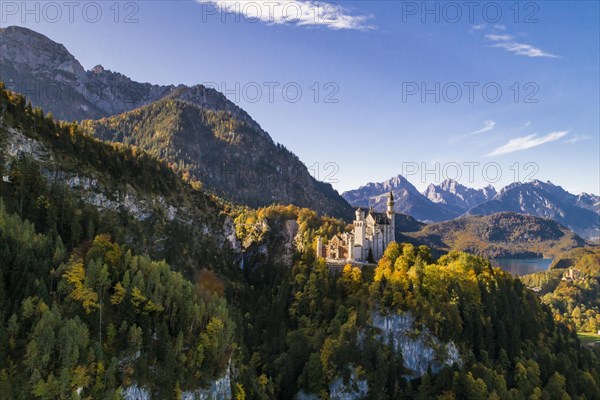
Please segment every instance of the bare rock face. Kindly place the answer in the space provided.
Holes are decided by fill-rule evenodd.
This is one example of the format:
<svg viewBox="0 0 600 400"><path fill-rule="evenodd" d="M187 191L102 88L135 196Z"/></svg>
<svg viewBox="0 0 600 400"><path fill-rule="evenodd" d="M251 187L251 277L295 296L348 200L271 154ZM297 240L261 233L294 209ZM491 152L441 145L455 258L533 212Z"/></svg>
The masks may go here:
<svg viewBox="0 0 600 400"><path fill-rule="evenodd" d="M0 29L0 61L4 64L22 68L27 72L32 73L41 73L59 82L68 82L84 78L86 74L85 70L81 65L67 50L62 44L55 43L43 35L34 32L25 28L15 27Z"/></svg>
<svg viewBox="0 0 600 400"><path fill-rule="evenodd" d="M351 374L348 382L345 382L340 376L329 385L330 396L332 400L357 400L366 398L369 390L368 382L365 380L358 379L354 373Z"/></svg>
<svg viewBox="0 0 600 400"><path fill-rule="evenodd" d="M398 315L382 315L377 313L372 316L373 326L381 331L380 337L382 341L386 341L395 349L401 352L404 366L412 372L407 378L414 378L423 376L430 369L435 374L445 366L463 365L457 348L453 342L443 343L426 328L416 329L414 317L409 313Z"/></svg>
<svg viewBox="0 0 600 400"><path fill-rule="evenodd" d="M182 393L182 400L228 400L232 398L230 374L230 368L228 368L224 376L212 382L208 388L204 389L200 388L193 391L187 391ZM122 395L125 400L153 400L153 398L149 392L145 388L135 385L131 385L123 390Z"/></svg>
<svg viewBox="0 0 600 400"><path fill-rule="evenodd" d="M447 179L438 185L430 184L422 194L435 203L439 203L448 205L464 212L484 202L492 199L496 194L496 190L491 186L480 189L475 189L467 187L451 179Z"/></svg>

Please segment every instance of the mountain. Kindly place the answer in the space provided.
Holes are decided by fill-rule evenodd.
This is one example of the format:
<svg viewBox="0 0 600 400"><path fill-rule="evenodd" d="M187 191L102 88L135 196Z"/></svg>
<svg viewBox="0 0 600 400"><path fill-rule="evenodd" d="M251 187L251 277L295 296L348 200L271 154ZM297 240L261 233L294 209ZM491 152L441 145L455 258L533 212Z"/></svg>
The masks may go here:
<svg viewBox="0 0 600 400"><path fill-rule="evenodd" d="M396 201L395 206L395 211L408 214L420 221L432 221L437 222L451 219L459 216L461 212L445 204L439 204L433 202L422 194L407 180L403 176L399 175L384 182L378 183L370 183L357 189L345 192L341 195L353 206L368 207L372 207L377 211L384 211L386 208L387 197L390 191L392 192Z"/></svg>
<svg viewBox="0 0 600 400"><path fill-rule="evenodd" d="M555 257L547 270L560 269L566 269L575 267L578 263L580 268L585 264L591 266L593 265L596 273L600 276L600 246L593 247L583 247L564 252ZM587 270L582 272L588 272Z"/></svg>
<svg viewBox="0 0 600 400"><path fill-rule="evenodd" d="M462 215L489 215L502 212L514 212L544 218L551 218L586 239L597 240L600 236L600 196L586 193L575 195L554 184L537 180L525 183L514 183L505 187L498 192L491 186L480 189L469 188L453 180L446 180L438 185L429 185L422 195L410 182L400 175L387 181L379 183L370 183L355 190L345 192L341 195L353 206L373 207L379 211L385 210L387 192L392 191L396 199L396 211L408 214L421 221L432 222L447 221Z"/></svg>
<svg viewBox="0 0 600 400"><path fill-rule="evenodd" d="M330 185L315 180L301 161L284 147L273 142L267 133L254 126L238 120L229 113L222 111L211 111L178 99L168 98L123 114L95 121L84 121L82 125L87 133L103 140L133 145L170 163L179 171L201 181L205 188L215 191L218 195L237 202L255 207L278 203L306 206L333 216L350 217L353 210Z"/></svg>
<svg viewBox="0 0 600 400"><path fill-rule="evenodd" d="M221 93L213 89L198 85L192 87L171 85L163 86L136 82L119 73L104 69L100 64L87 72L76 58L61 44L55 42L43 35L26 28L11 26L0 30L0 81L4 82L7 88L26 95L33 105L53 113L54 117L63 120L97 119L125 112L167 97L184 100L206 109L227 111L237 119L255 127L259 126L247 113L230 101Z"/></svg>
<svg viewBox="0 0 600 400"><path fill-rule="evenodd" d="M586 243L583 239L553 220L509 212L504 212L486 216L465 216L449 221L428 225L418 232L404 234L408 237L414 239L416 244L424 244L442 252L453 250L466 251L486 257L497 258L554 256L561 252L585 245Z"/></svg>
<svg viewBox="0 0 600 400"><path fill-rule="evenodd" d="M430 184L422 194L433 202L447 205L456 209L465 212L474 207L486 201L490 200L497 194L495 188L490 185L481 189L477 189L469 188L451 179L446 179L438 185Z"/></svg>
<svg viewBox="0 0 600 400"><path fill-rule="evenodd" d="M21 27L9 27L0 30L0 78L8 88L18 92L25 92L34 106L39 106L61 120L99 120L85 124L88 133L103 139L135 145L163 159L180 172L189 175L191 180L201 180L205 187L227 199L252 206L265 206L275 202L310 207L325 214L351 219L352 209L331 186L314 179L298 157L273 141L248 114L217 91L203 86L162 86L136 82L121 74L107 70L100 66L87 71L65 47L36 32Z"/></svg>
<svg viewBox="0 0 600 400"><path fill-rule="evenodd" d="M577 196L576 204L580 207L593 211L600 214L600 196L592 194L587 193L583 193Z"/></svg>
<svg viewBox="0 0 600 400"><path fill-rule="evenodd" d="M535 180L527 183L514 183L502 189L494 198L475 207L468 211L468 215L488 215L504 211L511 211L540 217L553 219L583 237L592 239L600 237L600 215L595 211L598 207L598 196L584 194L579 196L574 195L551 183Z"/></svg>
<svg viewBox="0 0 600 400"><path fill-rule="evenodd" d="M396 233L409 232L415 232L421 230L426 224L417 220L411 216L407 214L399 213L395 213L395 223Z"/></svg>

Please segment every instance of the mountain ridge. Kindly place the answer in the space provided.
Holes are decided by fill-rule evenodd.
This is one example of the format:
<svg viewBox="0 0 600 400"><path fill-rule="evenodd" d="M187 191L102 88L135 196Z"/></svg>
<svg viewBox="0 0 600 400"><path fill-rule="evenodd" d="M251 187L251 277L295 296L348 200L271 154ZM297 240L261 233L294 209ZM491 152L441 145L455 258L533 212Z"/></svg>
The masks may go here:
<svg viewBox="0 0 600 400"><path fill-rule="evenodd" d="M489 215L499 211L511 211L541 217L550 218L558 222L584 237L594 239L600 237L600 215L592 209L580 206L580 196L569 193L561 187L548 182L542 182L538 180L525 183L514 183L504 188L492 199L468 210L467 215ZM588 197L593 198L593 194Z"/></svg>
<svg viewBox="0 0 600 400"><path fill-rule="evenodd" d="M273 140L249 114L214 89L198 85L190 87L183 85L162 86L136 82L124 75L97 65L88 72L64 46L39 33L20 27L7 27L0 31L0 81L4 81L8 89L21 92L34 88L34 96L28 100L60 120L97 120L93 123L87 122L85 126L102 128L101 138L117 142L130 137L129 144L138 145L158 156L163 156L170 165L183 174L190 174L192 179L203 180L206 189L212 190L224 198L252 206L266 206L275 202L313 208L321 213L348 219L352 217L352 209L331 185L315 180L298 157ZM164 121L135 121L136 116L145 116L153 104L166 105L174 102L187 120L177 120L163 113ZM221 137L222 141L213 146L207 146L194 135L198 124L203 131L210 130L199 115L204 112L219 120L218 132L205 132L204 138ZM257 143L250 143L251 151L230 145L239 135L234 126L251 135ZM131 122L119 125L120 132L113 132L105 123L116 125L116 115ZM48 88L56 88L60 96L68 95L66 99L48 97L46 92ZM188 142L179 140L179 146L173 147L170 139L180 139L184 136L188 138ZM142 133L126 130L133 126L140 128ZM189 132L181 132L179 124L188 128ZM239 179L242 174L249 176L253 179ZM209 165L200 161L207 157L210 161ZM153 130L157 125L164 129L159 132ZM178 157L181 152L188 158ZM93 129L87 132L95 136ZM186 169L183 165L196 167Z"/></svg>
<svg viewBox="0 0 600 400"><path fill-rule="evenodd" d="M497 193L494 187L489 185L481 189L473 189L459 183L452 179L447 179L436 185L430 184L422 194L435 203L442 203L466 211L473 207L493 198Z"/></svg>
<svg viewBox="0 0 600 400"><path fill-rule="evenodd" d="M227 112L207 110L177 98L167 98L122 114L94 121L85 121L81 124L87 133L106 141L123 143L135 146L173 164L173 168L184 174L199 180L206 188L214 191L219 195L240 203L256 207L277 203L310 206L326 214L348 218L352 213L352 209L330 185L315 180L301 161L283 146L274 143L268 134L252 126L234 119Z"/></svg>
<svg viewBox="0 0 600 400"><path fill-rule="evenodd" d="M245 111L230 101L221 93L214 89L199 85L190 87L183 85L159 85L137 82L118 72L114 72L99 65L87 71L64 45L55 42L46 36L26 28L11 26L0 31L0 80L4 81L7 88L20 93L33 87L35 96L28 96L33 105L52 112L56 118L63 120L74 120L97 119L129 111L167 97L180 98L207 109L228 111L238 119L256 127L261 127Z"/></svg>
<svg viewBox="0 0 600 400"><path fill-rule="evenodd" d="M428 225L418 232L406 233L404 235L415 240L419 244L424 244L443 252L453 250L464 251L491 258L510 258L551 257L568 250L586 245L585 241L580 237L554 220L511 212L501 212L485 216L462 216L456 219Z"/></svg>
<svg viewBox="0 0 600 400"><path fill-rule="evenodd" d="M369 183L354 190L347 191L341 194L352 206L372 207L377 211L384 211L386 206L387 195L391 190L396 201L395 211L407 214L423 222L436 222L451 219L461 215L458 211L446 205L436 204L421 194L403 175L398 175L383 182L375 183Z"/></svg>

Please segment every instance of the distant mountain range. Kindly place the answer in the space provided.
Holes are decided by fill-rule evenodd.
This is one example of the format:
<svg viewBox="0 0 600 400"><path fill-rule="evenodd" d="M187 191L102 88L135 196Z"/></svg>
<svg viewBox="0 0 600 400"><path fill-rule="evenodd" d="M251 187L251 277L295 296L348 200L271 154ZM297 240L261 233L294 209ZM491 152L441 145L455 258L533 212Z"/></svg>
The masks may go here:
<svg viewBox="0 0 600 400"><path fill-rule="evenodd" d="M453 208L459 213L463 213L480 204L492 199L497 193L494 187L490 185L482 189L475 189L467 187L453 180L447 179L438 185L430 184L422 194L433 202L439 204L443 204Z"/></svg>
<svg viewBox="0 0 600 400"><path fill-rule="evenodd" d="M488 215L503 211L510 211L552 219L567 227L583 237L590 238L596 238L600 237L599 231L600 227L600 216L599 212L600 196L588 194L573 195L562 188L551 183L536 180L526 183L514 183L504 188L492 199L468 210L468 215Z"/></svg>
<svg viewBox="0 0 600 400"><path fill-rule="evenodd" d="M434 203L422 194L407 180L403 176L399 175L384 182L378 183L370 183L355 190L345 192L341 195L353 206L372 207L378 211L385 211L389 191L393 193L395 200L395 211L411 215L418 220L425 222L440 221L450 220L461 214L452 207L441 203Z"/></svg>
<svg viewBox="0 0 600 400"><path fill-rule="evenodd" d="M498 192L491 186L481 189L469 188L452 180L447 180L438 185L430 185L422 194L404 177L399 175L381 183L370 183L357 189L345 192L341 195L353 206L372 207L377 210L384 210L386 194L391 190L396 198L396 211L409 214L422 222L439 222L451 220L462 215L489 215L501 212L515 212L545 218L551 218L584 238L593 239L600 237L600 196L584 193L580 195L574 195L549 182L534 181L523 183L513 183Z"/></svg>
<svg viewBox="0 0 600 400"><path fill-rule="evenodd" d="M180 85L161 86L136 82L121 74L107 70L99 65L87 72L65 47L32 30L15 26L0 29L0 80L5 82L7 88L24 94L32 104L62 120L98 120L84 122L88 133L102 139L134 145L165 161L185 176L201 181L205 188L215 192L223 198L255 207L279 203L309 207L323 213L349 219L353 214L352 208L330 185L315 180L304 165L294 154L275 142L246 112L230 101L221 92L198 85L191 87Z"/></svg>

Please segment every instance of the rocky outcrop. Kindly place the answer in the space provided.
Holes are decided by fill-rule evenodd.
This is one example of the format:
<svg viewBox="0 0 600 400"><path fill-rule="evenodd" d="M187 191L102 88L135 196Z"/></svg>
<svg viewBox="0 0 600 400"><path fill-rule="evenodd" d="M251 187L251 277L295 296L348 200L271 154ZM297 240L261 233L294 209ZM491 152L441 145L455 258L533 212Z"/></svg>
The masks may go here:
<svg viewBox="0 0 600 400"><path fill-rule="evenodd" d="M452 341L445 343L440 340L425 327L416 325L414 318L410 312L399 314L386 314L375 312L371 315L371 325L375 330L378 339L383 343L391 347L402 356L404 367L410 372L403 377L409 379L419 378L429 371L435 374L445 367L457 365L461 367L463 363L458 348ZM356 376L352 365L346 365L350 372L349 378L345 380L341 377L334 379L329 386L330 399L357 400L366 398L369 391L369 386L367 381ZM315 400L319 398L316 394L301 391L295 396L299 400ZM365 331L358 332L357 345L362 348Z"/></svg>
<svg viewBox="0 0 600 400"><path fill-rule="evenodd" d="M494 187L490 186L480 189L469 188L451 179L446 179L438 185L430 184L422 194L435 203L445 204L458 210L465 212L474 207L486 201L490 200L496 195L496 191Z"/></svg>
<svg viewBox="0 0 600 400"><path fill-rule="evenodd" d="M232 398L231 384L230 377L230 371L228 370L226 374L221 378L213 382L208 389L201 389L194 391L187 391L182 394L182 400L227 400Z"/></svg>
<svg viewBox="0 0 600 400"><path fill-rule="evenodd" d="M332 382L329 386L330 399L334 400L354 400L363 399L367 396L369 389L367 380L362 379L358 379L353 371L346 383L343 378L339 377Z"/></svg>
<svg viewBox="0 0 600 400"><path fill-rule="evenodd" d="M161 194L141 191L128 184L117 182L102 172L90 167L65 167L61 160L62 155L50 148L43 142L27 135L20 130L9 126L0 118L0 135L3 139L1 144L5 165L2 171L8 171L12 161L22 156L27 156L36 162L42 175L51 183L58 183L67 187L86 203L94 206L100 211L124 212L139 221L152 219L166 223L175 222L194 229L201 237L210 238L210 242L224 249L233 250L234 254L240 252L240 245L236 238L232 219L220 215L218 210L211 211L218 217L209 220L206 215L195 209L189 207L189 203L184 200L180 203L174 201L175 197L168 199ZM156 236L152 242L161 243L165 237ZM10 182L9 176L5 175L1 177L4 182ZM155 249L161 249L159 245ZM232 257L234 263L236 257Z"/></svg>
<svg viewBox="0 0 600 400"><path fill-rule="evenodd" d="M443 343L426 328L417 326L411 313L384 315L375 312L372 316L372 326L378 329L380 340L390 345L397 351L401 352L404 365L411 372L405 377L410 378L422 377L430 369L433 373L437 373L445 366L462 365L461 357L457 348L453 342Z"/></svg>
<svg viewBox="0 0 600 400"><path fill-rule="evenodd" d="M294 220L285 220L282 233L283 237L283 248L281 254L275 262L283 265L287 265L291 266L293 256L297 249L297 245L298 223Z"/></svg>
<svg viewBox="0 0 600 400"><path fill-rule="evenodd" d="M181 399L184 400L228 400L232 398L230 374L230 367L228 367L226 373L220 378L211 383L209 387L205 389L200 388L196 390L183 392ZM124 400L154 400L154 399L147 389L135 385L131 385L123 390L122 395Z"/></svg>
<svg viewBox="0 0 600 400"><path fill-rule="evenodd" d="M6 146L6 159L7 165L12 160L24 155L30 157L34 160L39 162L42 174L51 182L59 182L64 184L74 191L80 194L84 201L95 206L100 210L109 210L116 211L124 209L135 218L139 220L149 219L157 209L162 210L167 220L171 221L175 219L179 211L177 207L168 203L164 197L160 196L145 197L140 195L135 189L128 187L118 192L113 191L101 183L102 179L94 173L90 171L89 175L85 175L78 172L68 171L57 168L57 163L52 153L42 143L27 136L17 129L9 128Z"/></svg>

